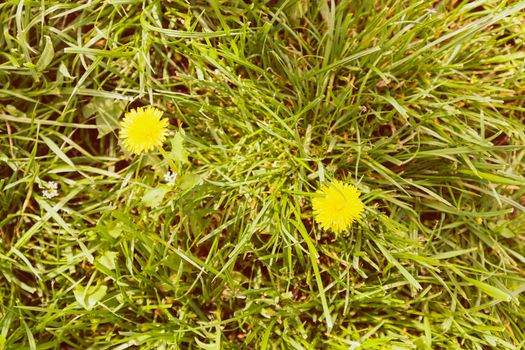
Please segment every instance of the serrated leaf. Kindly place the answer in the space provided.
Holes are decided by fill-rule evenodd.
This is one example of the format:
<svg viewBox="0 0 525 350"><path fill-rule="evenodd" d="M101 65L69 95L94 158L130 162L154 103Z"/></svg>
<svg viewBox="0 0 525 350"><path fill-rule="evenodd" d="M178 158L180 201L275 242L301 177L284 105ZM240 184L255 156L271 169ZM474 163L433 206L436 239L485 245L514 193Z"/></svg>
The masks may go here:
<svg viewBox="0 0 525 350"><path fill-rule="evenodd" d="M188 154L184 146L184 130L181 129L180 131L176 133L174 137L171 140L171 150L168 156L169 159L182 163L188 163Z"/></svg>
<svg viewBox="0 0 525 350"><path fill-rule="evenodd" d="M127 104L127 101L118 100L96 96L87 104L81 109L86 118L96 114L96 123L98 131L98 138L100 138L118 128L119 128L119 119Z"/></svg>
<svg viewBox="0 0 525 350"><path fill-rule="evenodd" d="M199 175L193 174L189 173L191 174L185 174L181 179L180 185L180 189L184 191L189 190L202 183L202 179Z"/></svg>
<svg viewBox="0 0 525 350"><path fill-rule="evenodd" d="M166 186L158 186L158 187L147 190L143 197L142 196L142 201L146 206L154 208L159 206L167 193L170 191L170 188Z"/></svg>
<svg viewBox="0 0 525 350"><path fill-rule="evenodd" d="M55 53L53 45L50 37L46 35L44 38L45 38L45 46L36 65L36 67L37 71L42 72L52 61L54 57Z"/></svg>
<svg viewBox="0 0 525 350"><path fill-rule="evenodd" d="M87 310L92 310L96 305L106 294L107 290L107 286L101 285L103 286L91 286L86 288L81 285L77 285L74 290L74 295L76 300L79 304L81 306Z"/></svg>
<svg viewBox="0 0 525 350"><path fill-rule="evenodd" d="M108 251L105 252L105 253L97 258L97 262L104 267L109 270L115 270L116 268L115 261L118 256L118 252Z"/></svg>

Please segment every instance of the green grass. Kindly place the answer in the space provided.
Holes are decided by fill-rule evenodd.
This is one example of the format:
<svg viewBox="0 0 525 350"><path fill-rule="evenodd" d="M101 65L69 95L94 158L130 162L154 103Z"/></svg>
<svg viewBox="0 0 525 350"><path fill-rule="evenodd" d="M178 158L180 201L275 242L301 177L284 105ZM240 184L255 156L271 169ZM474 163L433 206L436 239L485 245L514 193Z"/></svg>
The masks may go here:
<svg viewBox="0 0 525 350"><path fill-rule="evenodd" d="M5 0L0 5L0 349L525 349L525 120L524 69L525 1L333 1L295 0L280 1L202 0L158 0L26 1ZM322 231L312 218L311 196L323 182L335 178L358 186L367 209L361 222L342 235ZM172 134L163 154L156 151L139 157L126 154L118 141L118 121L129 109L152 104L170 118ZM41 187L51 180L58 184L58 197L44 198ZM177 185L168 188L162 176L170 169L178 173Z"/></svg>

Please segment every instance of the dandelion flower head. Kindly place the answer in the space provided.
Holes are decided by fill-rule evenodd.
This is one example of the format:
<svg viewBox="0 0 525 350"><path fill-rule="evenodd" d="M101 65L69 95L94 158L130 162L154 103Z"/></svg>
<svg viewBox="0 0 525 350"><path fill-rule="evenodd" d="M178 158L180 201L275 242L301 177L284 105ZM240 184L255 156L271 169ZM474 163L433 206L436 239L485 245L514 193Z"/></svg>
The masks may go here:
<svg viewBox="0 0 525 350"><path fill-rule="evenodd" d="M322 186L312 201L314 217L316 221L324 230L331 230L337 234L342 232L349 228L354 221L359 218L364 209L364 206L359 198L360 193L355 186L343 183L339 181L335 180L331 184Z"/></svg>
<svg viewBox="0 0 525 350"><path fill-rule="evenodd" d="M124 119L120 122L121 128L120 137L125 148L129 151L136 154L149 151L162 146L168 132L167 128L169 123L167 119L162 119L163 112L155 107L149 106L147 107L134 109L125 114Z"/></svg>

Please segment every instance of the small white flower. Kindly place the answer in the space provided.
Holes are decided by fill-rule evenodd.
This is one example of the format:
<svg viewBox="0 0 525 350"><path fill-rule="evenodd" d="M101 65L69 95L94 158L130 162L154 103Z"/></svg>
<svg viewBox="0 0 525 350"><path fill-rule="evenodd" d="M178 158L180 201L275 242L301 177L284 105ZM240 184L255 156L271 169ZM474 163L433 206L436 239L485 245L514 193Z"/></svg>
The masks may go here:
<svg viewBox="0 0 525 350"><path fill-rule="evenodd" d="M177 178L177 173L174 173L169 171L164 174L164 179L167 183L170 186L174 186Z"/></svg>
<svg viewBox="0 0 525 350"><path fill-rule="evenodd" d="M55 181L50 181L44 184L44 186L40 185L39 186L40 189L42 189L42 195L47 198L50 199L58 196L58 185Z"/></svg>

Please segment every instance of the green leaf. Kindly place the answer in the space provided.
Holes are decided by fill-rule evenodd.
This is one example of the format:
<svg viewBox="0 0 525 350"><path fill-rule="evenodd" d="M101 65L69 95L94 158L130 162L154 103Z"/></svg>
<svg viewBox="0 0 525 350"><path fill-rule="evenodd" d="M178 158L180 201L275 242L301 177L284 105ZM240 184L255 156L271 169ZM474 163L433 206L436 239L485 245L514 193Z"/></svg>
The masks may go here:
<svg viewBox="0 0 525 350"><path fill-rule="evenodd" d="M472 248L459 250L457 250L451 251L438 254L431 256L432 259L447 259L472 252L478 250L477 246Z"/></svg>
<svg viewBox="0 0 525 350"><path fill-rule="evenodd" d="M46 43L43 51L41 54L36 66L37 71L42 72L52 61L54 57L55 53L52 42L50 37L46 35L45 38Z"/></svg>
<svg viewBox="0 0 525 350"><path fill-rule="evenodd" d="M97 258L97 262L104 267L109 270L115 270L116 266L115 261L118 256L118 252L108 251L105 252L105 253Z"/></svg>
<svg viewBox="0 0 525 350"><path fill-rule="evenodd" d="M475 173L469 170L464 169L457 172L462 173L467 175L475 176L493 183L505 184L510 185L521 186L525 185L525 179L519 178L520 177L514 178L510 178L499 175L482 172L478 171Z"/></svg>
<svg viewBox="0 0 525 350"><path fill-rule="evenodd" d="M65 64L63 63L64 62L60 63L58 71L62 74L63 77L70 79L74 79L74 78L69 72Z"/></svg>
<svg viewBox="0 0 525 350"><path fill-rule="evenodd" d="M39 135L49 148L52 151L62 160L67 164L76 169L75 164L71 160L60 148L56 143L49 138L43 135Z"/></svg>
<svg viewBox="0 0 525 350"><path fill-rule="evenodd" d="M414 346L415 344L418 350L431 350L431 347L424 336L421 336L414 341Z"/></svg>
<svg viewBox="0 0 525 350"><path fill-rule="evenodd" d="M96 123L99 134L98 135L98 139L120 127L118 119L119 119L127 104L126 101L95 96L90 102L81 109L86 118L96 114Z"/></svg>
<svg viewBox="0 0 525 350"><path fill-rule="evenodd" d="M162 186L164 185L147 190L146 192L142 198L142 201L146 206L154 208L159 206L167 193L171 190L168 186Z"/></svg>
<svg viewBox="0 0 525 350"><path fill-rule="evenodd" d="M318 261L319 254L316 248L316 244L308 234L303 224L298 221L293 221L293 223L298 230L301 235L303 239L306 243L308 248L311 265L313 269L315 278L317 285L325 319L328 331L330 332L333 327L333 322L328 303L326 296L326 290L323 283L319 266ZM300 217L300 214L295 214L299 217Z"/></svg>
<svg viewBox="0 0 525 350"><path fill-rule="evenodd" d="M420 290L423 288L422 287L416 279L406 270L402 264L393 257L387 249L383 247L380 243L376 241L376 245L388 261L394 265L398 270L406 279L416 290Z"/></svg>
<svg viewBox="0 0 525 350"><path fill-rule="evenodd" d="M113 5L121 5L132 4L136 4L141 3L141 0L107 0L107 3Z"/></svg>
<svg viewBox="0 0 525 350"><path fill-rule="evenodd" d="M116 239L120 237L122 233L122 229L121 225L117 224L113 225L115 226L109 228L108 232L107 232L111 237Z"/></svg>
<svg viewBox="0 0 525 350"><path fill-rule="evenodd" d="M508 302L512 300L512 296L504 291L498 288L483 282L464 276L463 277L464 279L472 284L488 295L494 298L502 301L506 301Z"/></svg>
<svg viewBox="0 0 525 350"><path fill-rule="evenodd" d="M181 178L180 189L184 191L189 190L202 183L202 179L199 175L188 173L190 174L186 174Z"/></svg>
<svg viewBox="0 0 525 350"><path fill-rule="evenodd" d="M203 342L196 338L194 338L194 339L199 347L200 349L209 350L220 350L220 344L213 343L211 344L207 344Z"/></svg>
<svg viewBox="0 0 525 350"><path fill-rule="evenodd" d="M268 347L268 342L275 323L275 320L272 320L269 325L264 332L263 336L262 336L260 349L262 350L266 350Z"/></svg>
<svg viewBox="0 0 525 350"><path fill-rule="evenodd" d="M107 290L107 286L101 285L103 286L92 286L85 288L81 285L77 285L74 290L74 295L76 300L81 306L87 310L92 310L96 305L106 294Z"/></svg>
<svg viewBox="0 0 525 350"><path fill-rule="evenodd" d="M176 161L182 163L188 163L188 154L184 146L184 130L181 129L171 140L171 145L172 145L170 153L168 154L168 158L172 160L172 161Z"/></svg>

